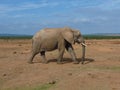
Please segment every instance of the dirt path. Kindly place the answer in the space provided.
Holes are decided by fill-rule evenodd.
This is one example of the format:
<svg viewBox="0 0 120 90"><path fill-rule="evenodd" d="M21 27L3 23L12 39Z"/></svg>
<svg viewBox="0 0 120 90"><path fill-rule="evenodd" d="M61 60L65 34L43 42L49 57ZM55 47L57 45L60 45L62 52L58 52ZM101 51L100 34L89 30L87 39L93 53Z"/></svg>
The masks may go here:
<svg viewBox="0 0 120 90"><path fill-rule="evenodd" d="M41 58L38 54L34 59L34 64L28 64L27 61L29 57L31 46L31 40L0 40L0 90L17 90L14 88L18 87L17 88L41 86L50 83L54 84L49 88L46 90L54 90L120 90L120 39L116 39L118 40L88 40L86 41L87 45L86 58L85 64L83 65L80 64L76 65L72 63L70 55L66 52L65 51L64 58L64 64L60 65L56 64L56 60L58 52L57 50L52 52L47 52L47 58L50 62L47 64L37 63L41 61ZM74 45L74 48L79 61L81 60L81 47L78 45Z"/></svg>

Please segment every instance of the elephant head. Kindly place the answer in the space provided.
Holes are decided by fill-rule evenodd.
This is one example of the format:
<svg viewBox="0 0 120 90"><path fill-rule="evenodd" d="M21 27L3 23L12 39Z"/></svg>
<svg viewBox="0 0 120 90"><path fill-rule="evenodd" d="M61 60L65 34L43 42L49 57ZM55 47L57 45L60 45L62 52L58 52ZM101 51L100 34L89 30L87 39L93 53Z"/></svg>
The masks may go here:
<svg viewBox="0 0 120 90"><path fill-rule="evenodd" d="M68 27L63 28L65 29L63 32L63 36L65 39L66 40L71 44L73 44L77 43L82 45L82 65L84 63L85 59L85 48L86 46L85 41L79 30L74 30Z"/></svg>

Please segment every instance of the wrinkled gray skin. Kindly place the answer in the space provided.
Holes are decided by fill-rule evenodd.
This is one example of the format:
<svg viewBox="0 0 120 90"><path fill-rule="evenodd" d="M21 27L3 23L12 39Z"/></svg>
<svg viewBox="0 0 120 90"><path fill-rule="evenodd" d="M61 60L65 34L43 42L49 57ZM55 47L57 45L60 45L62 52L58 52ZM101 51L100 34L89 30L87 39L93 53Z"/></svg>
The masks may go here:
<svg viewBox="0 0 120 90"><path fill-rule="evenodd" d="M43 60L43 63L47 63L46 57L45 56L45 52L47 51L51 51L57 49L59 50L59 53L57 61L58 65L60 63L62 63L63 56L65 49L69 52L71 56L74 63L74 64L78 64L79 63L76 59L76 56L74 51L72 45L73 44L77 43L82 45L82 65L83 64L85 57L85 45L83 45L85 43L80 32L81 31L75 30L74 30L68 27L63 27L65 28L48 28L41 30L34 35L32 39L32 50L30 58L28 62L29 63L34 63L32 62L35 55L39 53L40 53L41 56Z"/></svg>

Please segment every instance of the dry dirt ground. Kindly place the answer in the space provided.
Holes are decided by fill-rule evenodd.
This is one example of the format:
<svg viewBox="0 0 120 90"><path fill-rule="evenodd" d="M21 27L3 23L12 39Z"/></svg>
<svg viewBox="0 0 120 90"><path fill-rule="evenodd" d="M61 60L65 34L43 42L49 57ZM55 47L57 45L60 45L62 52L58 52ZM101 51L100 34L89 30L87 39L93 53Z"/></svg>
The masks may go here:
<svg viewBox="0 0 120 90"><path fill-rule="evenodd" d="M29 57L31 49L31 40L0 40L0 90L26 90L29 88L28 90L115 90L120 90L120 39L115 39L117 40L86 40L87 47L86 50L86 60L84 65L80 64L76 64L78 65L72 63L70 55L66 52L65 51L64 58L64 64L60 64L60 65L56 63L56 59L58 54L57 50L51 52L47 52L46 55L49 62L48 64L39 63L37 63L41 61L41 59L40 55L37 55L34 59L34 64L28 64L27 61ZM74 47L77 57L80 62L81 59L81 46L80 46L76 44ZM37 89L38 86L39 86L39 89ZM34 88L32 87L36 87L36 88L36 89Z"/></svg>

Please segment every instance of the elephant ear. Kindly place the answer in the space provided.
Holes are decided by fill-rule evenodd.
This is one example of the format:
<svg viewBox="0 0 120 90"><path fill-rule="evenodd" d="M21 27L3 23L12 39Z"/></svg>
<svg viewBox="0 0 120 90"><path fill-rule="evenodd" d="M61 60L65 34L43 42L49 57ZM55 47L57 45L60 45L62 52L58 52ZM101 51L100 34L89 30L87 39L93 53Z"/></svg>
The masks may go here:
<svg viewBox="0 0 120 90"><path fill-rule="evenodd" d="M65 27L62 32L63 38L70 43L73 44L74 42L73 32L70 28L66 27Z"/></svg>

